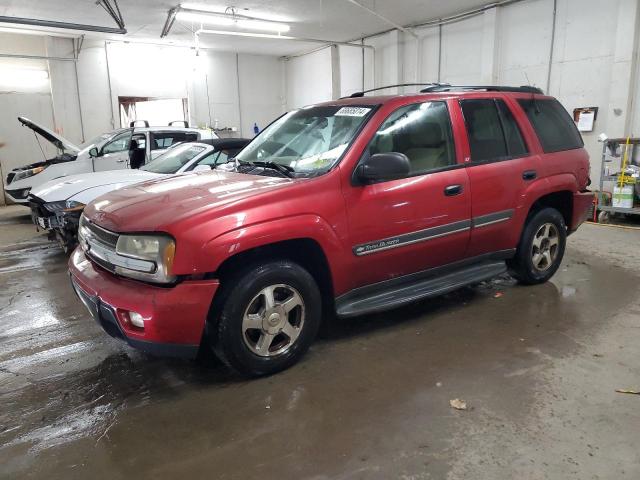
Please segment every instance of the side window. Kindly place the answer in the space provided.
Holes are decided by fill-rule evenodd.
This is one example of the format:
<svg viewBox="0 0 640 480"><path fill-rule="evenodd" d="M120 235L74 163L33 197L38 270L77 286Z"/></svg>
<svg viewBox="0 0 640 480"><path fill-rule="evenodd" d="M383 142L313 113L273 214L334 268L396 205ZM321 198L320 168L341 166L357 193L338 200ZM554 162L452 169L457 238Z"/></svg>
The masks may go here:
<svg viewBox="0 0 640 480"><path fill-rule="evenodd" d="M448 110L446 104L441 101L434 101L404 106L392 113L383 123L374 136L369 146L369 154L396 152L405 154L409 159L411 166L411 176L426 173L430 171L455 164L455 149Z"/></svg>
<svg viewBox="0 0 640 480"><path fill-rule="evenodd" d="M183 132L158 132L153 134L153 140L151 143L151 149L154 150L161 149L165 149L176 143L185 141L187 137L187 134Z"/></svg>
<svg viewBox="0 0 640 480"><path fill-rule="evenodd" d="M471 154L471 161L476 162L481 162L499 160L508 158L508 154L506 142L497 108L493 99L478 99L474 100L464 100L460 102L463 113L468 136L469 143Z"/></svg>
<svg viewBox="0 0 640 480"><path fill-rule="evenodd" d="M129 148L131 137L131 131L127 131L119 134L102 148L102 154L115 153L125 151L127 151Z"/></svg>
<svg viewBox="0 0 640 480"><path fill-rule="evenodd" d="M528 154L528 150L526 146L520 130L511 111L504 101L500 100L496 100L496 102L506 142L508 153L510 157L520 157Z"/></svg>
<svg viewBox="0 0 640 480"><path fill-rule="evenodd" d="M556 99L542 99L528 98L518 100L519 104L524 110L538 137L544 151L548 153L579 148L583 147L583 142L580 134L575 124L568 113Z"/></svg>

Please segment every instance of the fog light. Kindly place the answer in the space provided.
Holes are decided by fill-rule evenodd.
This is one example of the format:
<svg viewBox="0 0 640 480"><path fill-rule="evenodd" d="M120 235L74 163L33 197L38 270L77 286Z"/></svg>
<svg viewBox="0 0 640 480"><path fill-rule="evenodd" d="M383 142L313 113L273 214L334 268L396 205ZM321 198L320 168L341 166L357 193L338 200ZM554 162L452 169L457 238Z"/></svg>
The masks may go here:
<svg viewBox="0 0 640 480"><path fill-rule="evenodd" d="M129 318L132 324L133 325L140 328L144 328L144 320L143 316L136 312L131 311L130 313L129 311Z"/></svg>

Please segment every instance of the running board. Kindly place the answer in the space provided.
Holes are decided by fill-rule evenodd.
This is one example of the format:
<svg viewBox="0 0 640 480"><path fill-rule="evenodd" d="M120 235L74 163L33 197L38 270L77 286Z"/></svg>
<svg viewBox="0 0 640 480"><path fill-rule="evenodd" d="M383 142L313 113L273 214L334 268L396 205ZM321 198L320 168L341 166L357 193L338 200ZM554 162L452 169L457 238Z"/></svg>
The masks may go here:
<svg viewBox="0 0 640 480"><path fill-rule="evenodd" d="M501 260L492 259L469 265L460 266L454 269L449 268L447 273L442 273L439 268L416 275L412 275L378 283L373 285L354 290L336 299L336 308L338 317L349 317L392 309L418 300L441 295L467 285L484 281L505 273L507 269L505 262Z"/></svg>

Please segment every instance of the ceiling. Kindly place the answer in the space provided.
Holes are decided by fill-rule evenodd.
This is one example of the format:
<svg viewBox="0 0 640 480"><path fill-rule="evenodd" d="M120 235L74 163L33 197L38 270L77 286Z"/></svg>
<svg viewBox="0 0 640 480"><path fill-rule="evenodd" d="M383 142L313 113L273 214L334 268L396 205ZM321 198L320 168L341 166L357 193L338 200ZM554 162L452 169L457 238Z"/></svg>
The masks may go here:
<svg viewBox="0 0 640 480"><path fill-rule="evenodd" d="M183 4L198 5L222 10L232 4L240 13L254 17L272 19L288 23L291 28L287 35L333 41L348 41L391 29L391 25L346 0L184 0ZM176 6L181 0L120 0L119 5L126 24L127 35L113 35L87 34L87 37L98 36L119 40L144 41L193 45L193 31L200 26L185 22L176 21L168 37L159 39L169 9ZM0 0L0 15L115 27L115 23L94 0ZM489 0L358 0L363 4L397 24L406 25L450 15L487 4ZM282 40L212 35L201 36L201 46L230 51L277 55L290 55L314 48L317 44Z"/></svg>

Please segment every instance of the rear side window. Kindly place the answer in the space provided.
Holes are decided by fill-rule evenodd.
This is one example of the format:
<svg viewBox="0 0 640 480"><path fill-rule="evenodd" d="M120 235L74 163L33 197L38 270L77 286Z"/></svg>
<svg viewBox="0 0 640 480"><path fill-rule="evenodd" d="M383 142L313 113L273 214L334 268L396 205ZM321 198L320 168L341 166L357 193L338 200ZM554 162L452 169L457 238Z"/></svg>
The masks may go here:
<svg viewBox="0 0 640 480"><path fill-rule="evenodd" d="M471 154L471 161L476 162L498 161L522 156L527 154L527 149L519 129L510 110L502 100L490 99L461 100L461 105L467 130Z"/></svg>
<svg viewBox="0 0 640 480"><path fill-rule="evenodd" d="M164 149L168 148L174 144L187 141L196 141L198 137L197 133L193 132L158 132L153 134L153 141L151 142L152 150L160 149Z"/></svg>
<svg viewBox="0 0 640 480"><path fill-rule="evenodd" d="M583 142L579 132L573 121L568 113L556 99L518 99L519 103L524 110L538 137L545 153L549 153L579 148L583 147Z"/></svg>

